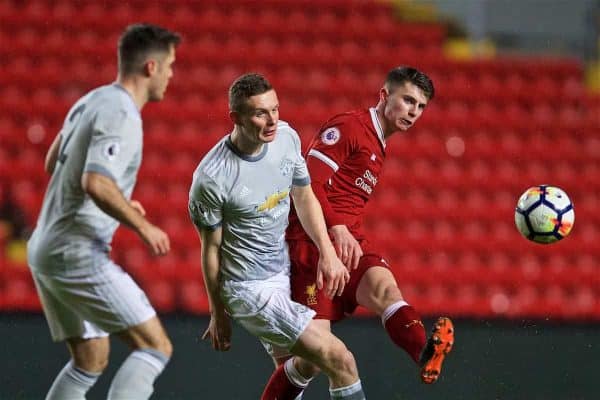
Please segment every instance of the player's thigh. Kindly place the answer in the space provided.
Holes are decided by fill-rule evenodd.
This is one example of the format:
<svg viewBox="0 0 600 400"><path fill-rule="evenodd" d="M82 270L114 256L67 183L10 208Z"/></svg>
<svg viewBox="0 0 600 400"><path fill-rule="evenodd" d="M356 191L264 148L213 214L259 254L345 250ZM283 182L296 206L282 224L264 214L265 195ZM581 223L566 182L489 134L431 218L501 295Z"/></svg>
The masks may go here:
<svg viewBox="0 0 600 400"><path fill-rule="evenodd" d="M135 326L133 326L117 333L118 336L133 349L137 349L150 348L155 349L168 356L172 355L172 345L164 328L157 316L155 316L148 320Z"/></svg>
<svg viewBox="0 0 600 400"><path fill-rule="evenodd" d="M316 282L319 253L318 249L312 242L304 241L289 241L289 250L291 261L291 275L290 279L293 300L310 308L316 312L316 318L320 318L335 321L340 320L344 318L344 308L342 298L338 297L331 299L327 296L323 290L318 290Z"/></svg>
<svg viewBox="0 0 600 400"><path fill-rule="evenodd" d="M86 339L106 337L109 334L94 324L86 320L77 311L78 302L74 299L72 299L61 283L61 278L47 275L38 272L32 271L32 275L53 340L58 342L71 338L77 338Z"/></svg>
<svg viewBox="0 0 600 400"><path fill-rule="evenodd" d="M262 339L259 340L271 358L273 362L275 367L284 364L287 360L293 356L289 349L284 347L274 345Z"/></svg>
<svg viewBox="0 0 600 400"><path fill-rule="evenodd" d="M317 320L312 320L311 322L302 333L294 345L290 350L292 354L299 356L311 362L324 369L330 369L332 366L332 360L342 357L347 350L343 342L331 333L330 322L331 321L321 319Z"/></svg>
<svg viewBox="0 0 600 400"><path fill-rule="evenodd" d="M99 327L103 330L110 333L120 332L143 323L156 316L156 313L145 294L132 278L116 264L110 262L99 268L91 268L78 275L63 277L55 283L59 288L65 301L73 307L74 311L84 319Z"/></svg>
<svg viewBox="0 0 600 400"><path fill-rule="evenodd" d="M110 344L108 336L87 339L81 338L68 338L66 341L69 351L74 362L75 366L89 372L99 373L103 371L108 364L108 360L110 349Z"/></svg>
<svg viewBox="0 0 600 400"><path fill-rule="evenodd" d="M276 367L283 364L294 355L291 351L291 349L271 344L261 339L261 342L267 352L271 357ZM331 324L329 320L321 319L313 319L313 323L323 329L331 331ZM297 358L301 361L302 365L311 363L301 358ZM307 370L310 367L306 367ZM305 376L309 375L303 374Z"/></svg>
<svg viewBox="0 0 600 400"><path fill-rule="evenodd" d="M398 287L394 276L390 270L386 267L380 266L372 266L365 271L358 284L356 290L356 299L357 303L380 315L388 306L398 301L403 300L402 293Z"/></svg>
<svg viewBox="0 0 600 400"><path fill-rule="evenodd" d="M266 343L275 348L280 347L288 350L298 339L315 314L312 310L291 300L290 295L289 278L287 274L282 273L261 281L241 282L225 281L221 289L221 296L224 304L230 316L246 329L251 334L259 338L261 342Z"/></svg>

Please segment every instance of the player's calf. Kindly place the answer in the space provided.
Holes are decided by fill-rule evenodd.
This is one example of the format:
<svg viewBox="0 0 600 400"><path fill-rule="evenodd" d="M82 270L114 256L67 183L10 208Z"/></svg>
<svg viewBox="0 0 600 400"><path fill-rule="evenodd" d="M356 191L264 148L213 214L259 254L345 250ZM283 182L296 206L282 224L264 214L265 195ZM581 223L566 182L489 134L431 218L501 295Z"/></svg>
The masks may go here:
<svg viewBox="0 0 600 400"><path fill-rule="evenodd" d="M365 398L359 378L355 360L353 355L340 340L327 330L321 328L312 321L305 330L290 351L294 354L300 356L315 364L328 376L330 384L330 395L332 399L350 399L361 400Z"/></svg>
<svg viewBox="0 0 600 400"><path fill-rule="evenodd" d="M381 316L383 325L391 340L399 347L406 351L413 360L418 364L421 353L426 343L426 336L424 327L419 314L406 302L402 300L388 306L383 312Z"/></svg>
<svg viewBox="0 0 600 400"><path fill-rule="evenodd" d="M172 354L172 345L158 318L155 316L144 323L134 326L118 334L122 339L132 347L133 351L121 366L115 375L109 389L108 399L120 399L143 400L148 399L153 392L153 385L156 378L162 373Z"/></svg>

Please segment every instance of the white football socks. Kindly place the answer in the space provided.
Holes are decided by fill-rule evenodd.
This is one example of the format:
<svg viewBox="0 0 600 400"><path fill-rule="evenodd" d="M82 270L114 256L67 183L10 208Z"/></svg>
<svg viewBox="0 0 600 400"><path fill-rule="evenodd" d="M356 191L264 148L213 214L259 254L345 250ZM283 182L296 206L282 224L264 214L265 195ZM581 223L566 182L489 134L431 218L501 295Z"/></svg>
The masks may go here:
<svg viewBox="0 0 600 400"><path fill-rule="evenodd" d="M348 400L365 400L365 398L360 379L356 382L348 386L339 388L332 389L332 388L329 389L331 398L333 400L337 399Z"/></svg>
<svg viewBox="0 0 600 400"><path fill-rule="evenodd" d="M153 349L143 349L132 352L119 369L114 377L110 387L107 400L147 400L153 392L153 383L169 361L169 357L158 351Z"/></svg>
<svg viewBox="0 0 600 400"><path fill-rule="evenodd" d="M88 390L94 385L101 373L94 373L83 370L74 366L73 360L70 360L56 377L46 397L46 400L85 400L85 396Z"/></svg>

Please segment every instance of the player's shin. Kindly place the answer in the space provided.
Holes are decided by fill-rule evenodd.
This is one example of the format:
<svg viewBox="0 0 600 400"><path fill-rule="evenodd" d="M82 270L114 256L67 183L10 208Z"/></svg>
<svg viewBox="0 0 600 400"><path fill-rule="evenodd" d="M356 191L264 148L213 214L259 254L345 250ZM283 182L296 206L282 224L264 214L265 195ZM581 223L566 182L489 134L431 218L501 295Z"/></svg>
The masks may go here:
<svg viewBox="0 0 600 400"><path fill-rule="evenodd" d="M111 384L108 395L108 400L124 399L137 400L147 400L153 392L153 385L155 380L169 361L169 357L156 350L150 349L135 350L125 361L116 374Z"/></svg>
<svg viewBox="0 0 600 400"><path fill-rule="evenodd" d="M420 355L426 343L426 335L424 327L420 317L413 307L404 301L398 301L385 309L381 316L383 325L392 341L398 346L405 350L416 363L419 363Z"/></svg>
<svg viewBox="0 0 600 400"><path fill-rule="evenodd" d="M95 383L101 374L89 372L76 367L75 366L72 361L69 361L57 376L46 397L46 400L60 400L65 399L84 400L87 392Z"/></svg>
<svg viewBox="0 0 600 400"><path fill-rule="evenodd" d="M267 384L261 397L261 400L292 400L301 399L304 389L312 379L303 377L298 371L294 365L294 358L292 357L283 364L278 367L272 375Z"/></svg>

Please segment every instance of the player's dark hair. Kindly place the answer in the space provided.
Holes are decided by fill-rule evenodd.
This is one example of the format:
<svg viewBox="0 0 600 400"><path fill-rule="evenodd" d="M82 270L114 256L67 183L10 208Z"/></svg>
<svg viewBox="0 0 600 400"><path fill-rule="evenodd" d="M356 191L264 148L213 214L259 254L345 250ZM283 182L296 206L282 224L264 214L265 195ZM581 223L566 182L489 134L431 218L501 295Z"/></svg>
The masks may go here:
<svg viewBox="0 0 600 400"><path fill-rule="evenodd" d="M128 75L140 71L148 55L153 52L166 53L170 51L171 46L176 46L180 43L181 39L180 35L158 26L150 24L132 24L127 27L119 39L118 48L118 58L119 72L123 75Z"/></svg>
<svg viewBox="0 0 600 400"><path fill-rule="evenodd" d="M412 67L404 66L393 68L387 75L385 82L385 86L391 89L403 84L409 82L420 88L428 99L429 100L433 99L435 92L434 86L432 80L424 73Z"/></svg>
<svg viewBox="0 0 600 400"><path fill-rule="evenodd" d="M247 101L250 97L264 93L273 89L273 87L265 77L256 73L248 73L237 78L232 84L229 89L229 106L231 111L239 112L243 111Z"/></svg>

